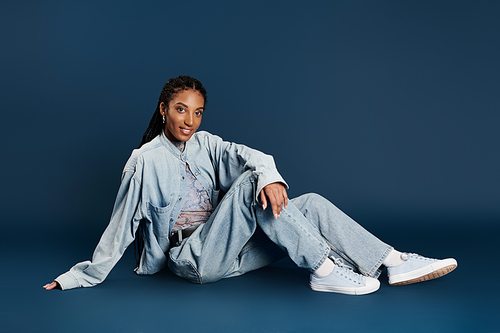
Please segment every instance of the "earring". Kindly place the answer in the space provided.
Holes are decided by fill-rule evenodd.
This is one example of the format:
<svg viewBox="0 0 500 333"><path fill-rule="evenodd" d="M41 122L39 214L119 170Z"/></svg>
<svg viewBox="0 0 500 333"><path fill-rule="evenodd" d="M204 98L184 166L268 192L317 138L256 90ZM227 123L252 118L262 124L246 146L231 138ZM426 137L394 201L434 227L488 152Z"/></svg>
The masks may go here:
<svg viewBox="0 0 500 333"><path fill-rule="evenodd" d="M165 123L165 115L163 115L163 123Z"/></svg>

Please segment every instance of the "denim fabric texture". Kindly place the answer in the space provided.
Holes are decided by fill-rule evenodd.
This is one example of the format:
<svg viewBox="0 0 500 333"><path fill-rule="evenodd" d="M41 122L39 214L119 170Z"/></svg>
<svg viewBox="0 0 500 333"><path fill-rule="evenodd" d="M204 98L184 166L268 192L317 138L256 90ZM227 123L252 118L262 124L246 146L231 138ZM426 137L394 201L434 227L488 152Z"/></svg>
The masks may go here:
<svg viewBox="0 0 500 333"><path fill-rule="evenodd" d="M176 274L196 283L207 283L234 276L265 266L287 255L299 266L315 271L329 255L340 257L364 275L378 276L380 265L392 248L369 233L328 201L320 196L311 194L292 199L277 221L270 210L262 210L258 197L261 190L270 183L280 182L288 186L278 172L272 157L245 146L224 141L220 138L207 132L196 132L186 144L184 151L180 152L166 137L163 133L139 149L134 150L125 167L110 222L97 245L91 261L85 261L77 264L56 279L64 290L80 287L90 287L102 282L134 239L137 228L141 223L143 230L144 246L139 265L135 270L137 274L155 274L167 265ZM170 249L169 234L181 210L186 193L186 164L207 191L215 211L205 225L201 226L179 246ZM225 193L219 205L219 193Z"/></svg>
<svg viewBox="0 0 500 333"><path fill-rule="evenodd" d="M240 176L223 199L207 223L201 226L179 246L171 248L169 258L169 268L176 274L194 283L203 283L214 282L223 278L237 276L265 266L288 255L297 266L314 271L330 256L341 258L350 263L354 270L371 277L377 277L380 273L379 268L383 260L393 248L382 242L355 222L326 199L316 194L306 194L291 200L287 208L283 210L279 219L275 219L270 208L264 211L259 202L255 200L255 192L257 188L257 176L252 172L248 171Z"/></svg>

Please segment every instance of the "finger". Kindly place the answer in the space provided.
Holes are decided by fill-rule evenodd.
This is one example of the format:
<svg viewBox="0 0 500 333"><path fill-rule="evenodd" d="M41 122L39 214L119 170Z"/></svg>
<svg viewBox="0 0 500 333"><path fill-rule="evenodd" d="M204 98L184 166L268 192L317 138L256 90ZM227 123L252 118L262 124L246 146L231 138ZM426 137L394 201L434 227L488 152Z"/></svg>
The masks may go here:
<svg viewBox="0 0 500 333"><path fill-rule="evenodd" d="M274 192L271 198L270 196L270 199L273 211L275 218L279 218L280 216L283 205L283 197L282 197L278 195L278 197Z"/></svg>
<svg viewBox="0 0 500 333"><path fill-rule="evenodd" d="M51 282L53 283L47 284L44 286L42 287L45 288L46 290L50 290L56 287L56 282Z"/></svg>
<svg viewBox="0 0 500 333"><path fill-rule="evenodd" d="M288 199L288 197L286 189L283 189L284 203L284 208L287 209Z"/></svg>
<svg viewBox="0 0 500 333"><path fill-rule="evenodd" d="M48 288L45 289L49 290L56 289L62 290L61 286L60 285L57 281L55 281L48 285Z"/></svg>
<svg viewBox="0 0 500 333"><path fill-rule="evenodd" d="M265 195L264 190L261 190L260 195L261 195L262 207L264 211L267 207L267 200Z"/></svg>

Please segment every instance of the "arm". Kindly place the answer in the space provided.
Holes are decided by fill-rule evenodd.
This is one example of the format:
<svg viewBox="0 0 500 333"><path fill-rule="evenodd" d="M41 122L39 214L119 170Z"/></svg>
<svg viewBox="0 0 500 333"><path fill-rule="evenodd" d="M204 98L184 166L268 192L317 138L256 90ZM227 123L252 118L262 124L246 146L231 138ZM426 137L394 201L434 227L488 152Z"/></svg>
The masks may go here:
<svg viewBox="0 0 500 333"><path fill-rule="evenodd" d="M274 217L279 218L283 206L287 209L288 197L286 191L288 186L279 173L275 165L273 157L251 148L242 145L224 141L219 137L207 134L211 141L211 153L214 157L215 167L219 176L220 186L223 191L227 191L237 177L247 170L252 170L258 175L257 194L257 198L261 200L264 211L269 203L273 211Z"/></svg>
<svg viewBox="0 0 500 333"><path fill-rule="evenodd" d="M125 250L133 240L139 223L142 217L138 203L139 203L141 186L135 178L133 172L124 172L109 225L104 232L95 250L91 261L87 261L81 262L72 267L69 271L59 276L50 284L45 285L44 288L48 290L59 288L63 290L81 287L90 287L100 283L105 279L111 270L122 256Z"/></svg>

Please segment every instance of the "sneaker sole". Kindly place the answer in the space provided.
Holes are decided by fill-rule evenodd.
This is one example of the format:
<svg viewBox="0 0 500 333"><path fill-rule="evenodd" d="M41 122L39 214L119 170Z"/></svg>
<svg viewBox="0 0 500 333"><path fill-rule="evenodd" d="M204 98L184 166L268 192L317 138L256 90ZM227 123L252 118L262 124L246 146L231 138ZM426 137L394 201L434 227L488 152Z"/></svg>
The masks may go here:
<svg viewBox="0 0 500 333"><path fill-rule="evenodd" d="M438 278L443 276L451 272L457 267L457 263L455 259L444 259L410 272L389 277L389 284L393 286L399 286L411 284L430 280Z"/></svg>
<svg viewBox="0 0 500 333"><path fill-rule="evenodd" d="M317 291L326 292L331 292L352 295L363 295L368 294L374 292L378 290L380 286L380 283L377 284L373 286L366 286L357 288L343 287L334 287L322 285L315 284L311 282L310 281L310 286L313 290Z"/></svg>

